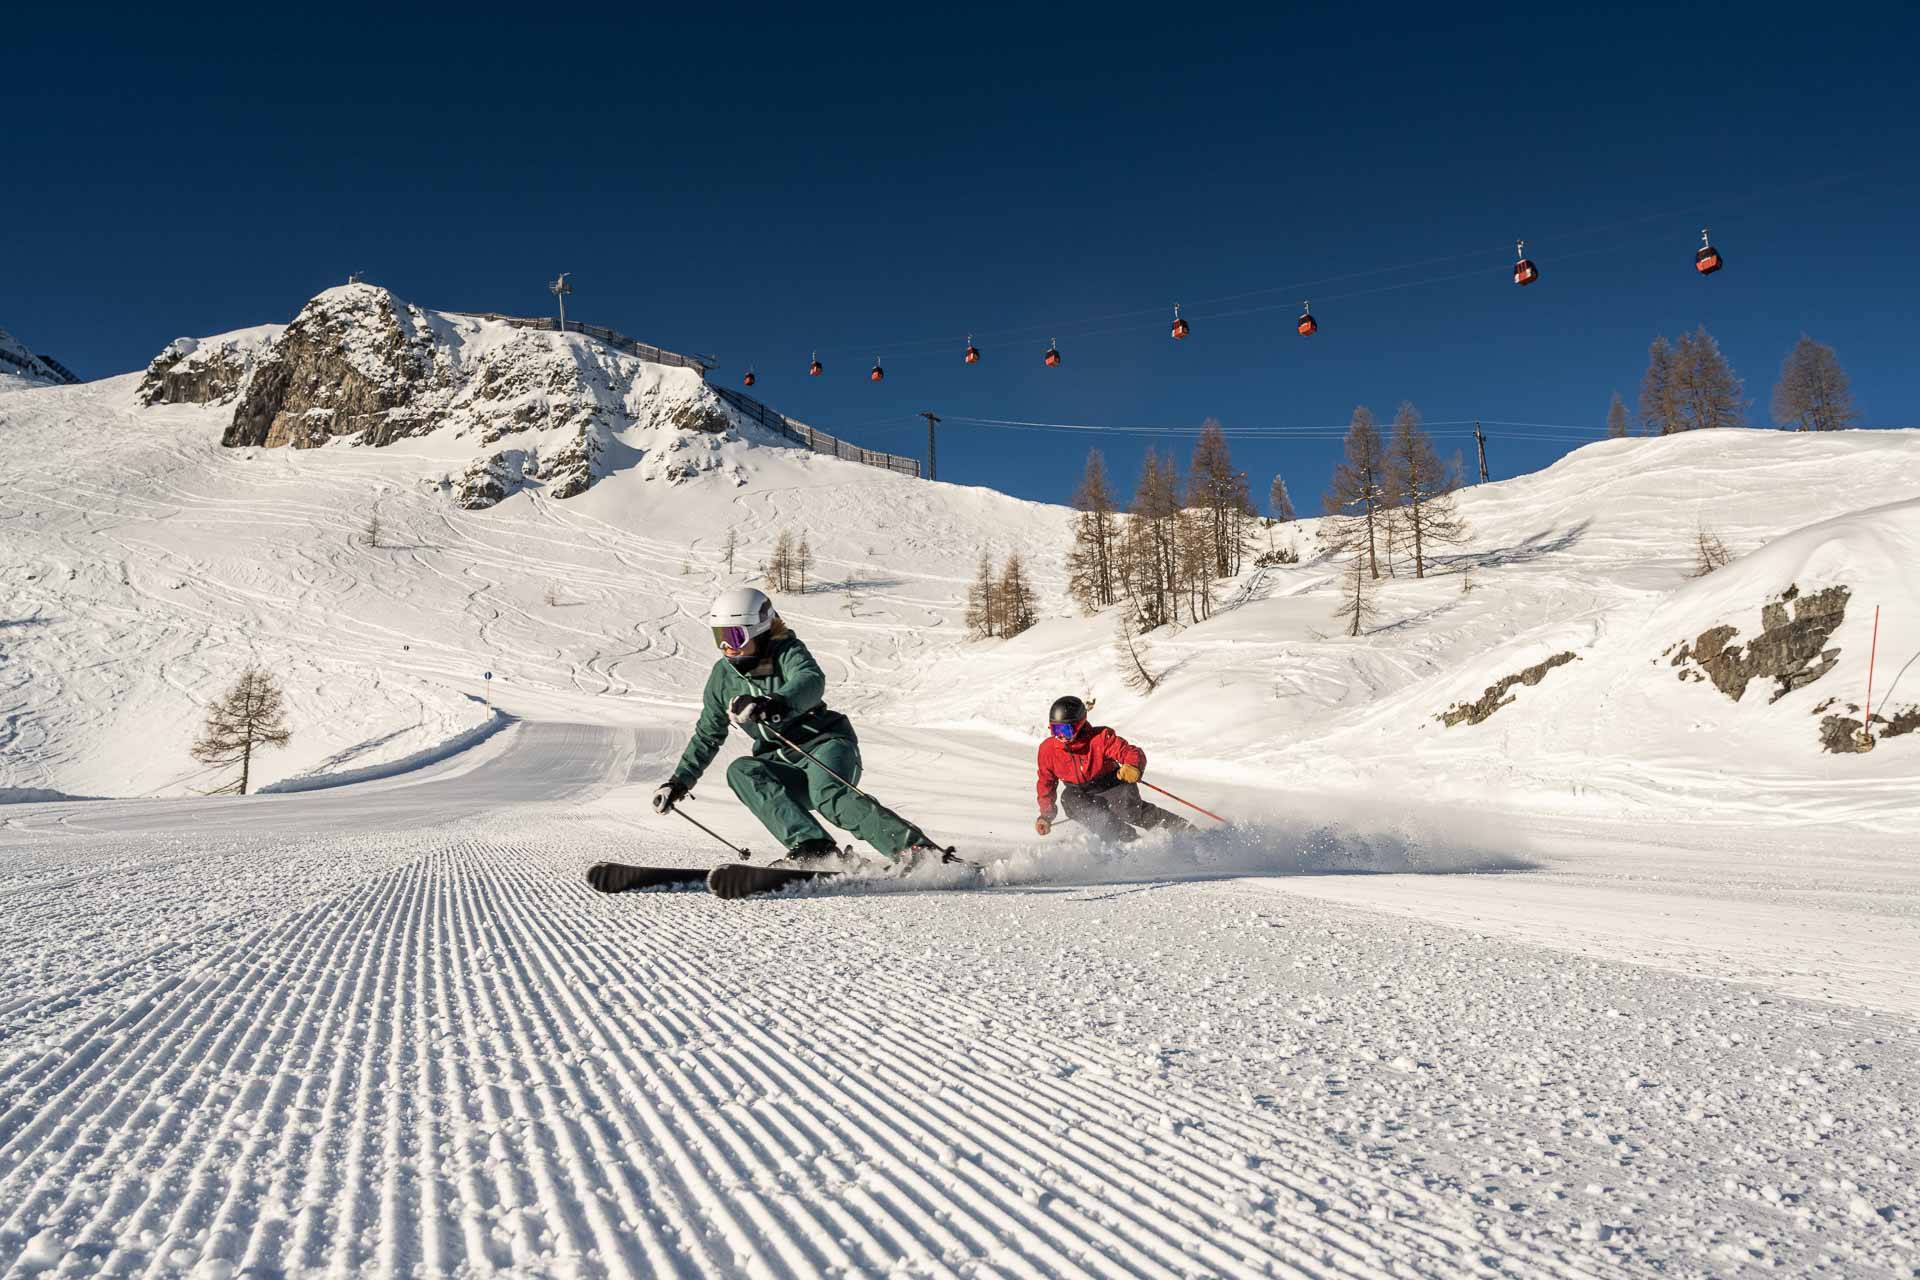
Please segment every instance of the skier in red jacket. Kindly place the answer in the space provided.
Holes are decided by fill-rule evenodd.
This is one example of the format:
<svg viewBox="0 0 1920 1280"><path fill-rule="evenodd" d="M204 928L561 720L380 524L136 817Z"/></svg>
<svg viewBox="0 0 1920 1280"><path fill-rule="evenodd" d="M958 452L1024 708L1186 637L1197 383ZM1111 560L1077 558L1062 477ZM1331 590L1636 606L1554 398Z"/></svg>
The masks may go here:
<svg viewBox="0 0 1920 1280"><path fill-rule="evenodd" d="M1135 826L1151 828L1192 829L1187 821L1142 799L1137 785L1146 763L1145 753L1108 728L1089 724L1086 705L1080 698L1066 695L1053 703L1049 716L1049 737L1039 745L1037 793L1040 811L1034 827L1038 834L1047 836L1056 817L1056 785L1063 787L1062 803L1068 815L1105 841L1122 842L1136 838Z"/></svg>

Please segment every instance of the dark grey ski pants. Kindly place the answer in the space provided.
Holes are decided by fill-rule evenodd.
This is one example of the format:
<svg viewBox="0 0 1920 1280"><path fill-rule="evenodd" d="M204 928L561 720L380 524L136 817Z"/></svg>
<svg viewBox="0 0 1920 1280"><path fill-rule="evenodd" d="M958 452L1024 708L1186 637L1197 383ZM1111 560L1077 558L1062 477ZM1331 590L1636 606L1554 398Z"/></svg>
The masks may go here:
<svg viewBox="0 0 1920 1280"><path fill-rule="evenodd" d="M1119 782L1117 775L1108 775L1083 786L1065 785L1062 791L1062 807L1068 816L1085 826L1098 838L1113 843L1125 842L1137 837L1136 827L1188 830L1192 825L1178 816L1143 800L1137 784Z"/></svg>

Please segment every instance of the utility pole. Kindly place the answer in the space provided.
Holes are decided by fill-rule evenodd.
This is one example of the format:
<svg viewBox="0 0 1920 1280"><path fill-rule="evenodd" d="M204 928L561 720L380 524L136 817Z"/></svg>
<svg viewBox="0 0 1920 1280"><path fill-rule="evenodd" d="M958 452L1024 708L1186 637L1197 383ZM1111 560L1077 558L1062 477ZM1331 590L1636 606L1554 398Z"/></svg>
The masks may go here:
<svg viewBox="0 0 1920 1280"><path fill-rule="evenodd" d="M565 297L573 291L567 280L568 273L562 273L548 288L556 296L559 306L559 319L560 331L564 333L567 329L565 313Z"/></svg>
<svg viewBox="0 0 1920 1280"><path fill-rule="evenodd" d="M936 450L935 427L941 420L936 414L930 411L924 411L919 416L926 418L928 425L927 464L927 477L930 481L937 478L936 467Z"/></svg>
<svg viewBox="0 0 1920 1280"><path fill-rule="evenodd" d="M1478 451L1479 473L1479 483L1485 483L1489 480L1486 452L1486 441L1479 422L1475 421L1474 436Z"/></svg>

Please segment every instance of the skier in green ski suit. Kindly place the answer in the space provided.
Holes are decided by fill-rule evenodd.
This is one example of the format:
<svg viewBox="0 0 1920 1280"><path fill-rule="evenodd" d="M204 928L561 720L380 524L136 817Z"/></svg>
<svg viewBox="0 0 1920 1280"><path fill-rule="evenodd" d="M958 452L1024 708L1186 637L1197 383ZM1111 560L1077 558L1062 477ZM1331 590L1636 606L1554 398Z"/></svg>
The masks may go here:
<svg viewBox="0 0 1920 1280"><path fill-rule="evenodd" d="M828 770L855 784L861 775L859 747L850 719L824 705L825 677L805 645L780 621L765 593L744 587L724 593L714 602L709 619L721 655L706 680L701 713L674 772L652 797L655 810L664 815L693 788L722 746L732 725L755 741L750 755L733 761L726 772L730 788L798 862L838 856L840 848L816 819L813 810L890 857L910 857L922 851L940 852L921 830L828 774ZM772 735L770 727L823 762L825 770Z"/></svg>

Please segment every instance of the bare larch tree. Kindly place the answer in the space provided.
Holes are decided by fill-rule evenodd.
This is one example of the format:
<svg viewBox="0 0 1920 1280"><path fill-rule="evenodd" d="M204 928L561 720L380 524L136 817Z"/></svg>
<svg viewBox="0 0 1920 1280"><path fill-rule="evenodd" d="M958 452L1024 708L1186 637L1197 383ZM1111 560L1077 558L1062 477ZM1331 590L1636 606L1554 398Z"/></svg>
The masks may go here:
<svg viewBox="0 0 1920 1280"><path fill-rule="evenodd" d="M1650 344L1648 366L1643 378L1639 400L1639 409L1643 431L1650 435L1666 435L1678 430L1674 382L1674 353L1667 339L1661 334Z"/></svg>
<svg viewBox="0 0 1920 1280"><path fill-rule="evenodd" d="M1683 335L1674 349L1674 389L1679 421L1675 429L1719 429L1745 426L1746 403L1741 382L1703 325L1692 333Z"/></svg>
<svg viewBox="0 0 1920 1280"><path fill-rule="evenodd" d="M794 564L798 579L798 591L803 594L807 591L808 576L816 563L807 538L803 532L794 555Z"/></svg>
<svg viewBox="0 0 1920 1280"><path fill-rule="evenodd" d="M1017 551L1009 554L1000 574L996 603L999 611L998 634L1004 637L1017 636L1034 625L1037 619L1035 594L1025 570L1023 557Z"/></svg>
<svg viewBox="0 0 1920 1280"><path fill-rule="evenodd" d="M1420 424L1419 413L1410 402L1402 402L1396 414L1387 457L1387 488L1394 502L1387 515L1393 526L1393 542L1411 552L1416 578L1424 578L1427 566L1437 547L1458 545L1466 536L1466 525L1458 512L1455 496L1459 483L1458 468L1445 466L1439 461L1430 438Z"/></svg>
<svg viewBox="0 0 1920 1280"><path fill-rule="evenodd" d="M1345 440L1345 457L1333 472L1332 485L1324 500L1324 509L1329 516L1328 531L1331 548L1339 552L1359 548L1363 553L1370 576L1378 578L1382 515L1386 500L1384 447L1371 411L1363 405L1355 408Z"/></svg>
<svg viewBox="0 0 1920 1280"><path fill-rule="evenodd" d="M1772 394L1771 411L1776 425L1806 431L1841 430L1852 426L1860 419L1852 400L1849 380L1838 361L1834 349L1803 334L1783 363L1781 374Z"/></svg>
<svg viewBox="0 0 1920 1280"><path fill-rule="evenodd" d="M796 558L796 551L790 531L783 529L777 535L775 545L767 564L767 583L772 590L783 592L789 589L794 576L794 562Z"/></svg>
<svg viewBox="0 0 1920 1280"><path fill-rule="evenodd" d="M252 755L258 748L286 746L291 735L285 724L283 693L270 672L255 663L244 669L235 685L209 706L200 735L191 746L191 756L199 762L220 767L239 765L239 774L234 780L207 793L244 795L248 793Z"/></svg>
<svg viewBox="0 0 1920 1280"><path fill-rule="evenodd" d="M997 635L999 620L998 584L989 555L984 550L980 557L976 577L969 588L965 619L971 638L990 638Z"/></svg>
<svg viewBox="0 0 1920 1280"><path fill-rule="evenodd" d="M1269 491L1269 516L1276 523L1289 523L1298 518L1283 477L1276 473L1271 483Z"/></svg>
<svg viewBox="0 0 1920 1280"><path fill-rule="evenodd" d="M1203 512L1213 553L1212 577L1227 577L1238 573L1245 546L1248 519L1254 514L1245 474L1234 469L1226 436L1219 421L1210 417L1204 421L1190 461L1185 506L1190 510Z"/></svg>
<svg viewBox="0 0 1920 1280"><path fill-rule="evenodd" d="M1606 433L1609 438L1622 438L1628 434L1629 417L1625 402L1617 390L1612 393L1612 397L1606 415Z"/></svg>
<svg viewBox="0 0 1920 1280"><path fill-rule="evenodd" d="M1098 450L1090 450L1082 480L1071 501L1075 510L1074 543L1068 562L1070 592L1082 609L1090 613L1113 604L1117 596L1116 561L1121 532L1120 521L1107 479L1103 459Z"/></svg>

